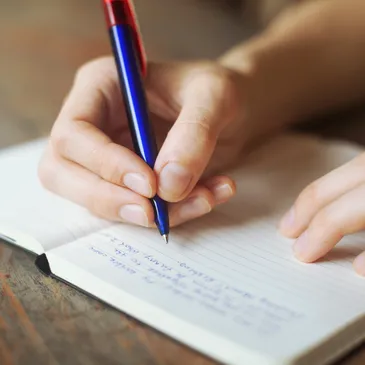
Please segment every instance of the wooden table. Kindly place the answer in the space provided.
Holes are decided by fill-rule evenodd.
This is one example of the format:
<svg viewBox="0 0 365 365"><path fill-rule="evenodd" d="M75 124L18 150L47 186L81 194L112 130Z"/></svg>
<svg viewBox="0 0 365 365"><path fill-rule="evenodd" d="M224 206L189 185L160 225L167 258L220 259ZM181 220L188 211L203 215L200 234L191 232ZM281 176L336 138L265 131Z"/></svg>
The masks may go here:
<svg viewBox="0 0 365 365"><path fill-rule="evenodd" d="M11 247L0 242L0 365L83 364L87 365L106 364L149 364L153 365L182 364L201 365L214 363L151 329L61 283L40 275L33 264L34 257L18 249ZM22 142L48 133L57 114L62 100L70 85L76 68L86 61L109 51L109 46L100 12L98 0L65 0L61 1L43 0L15 0L11 2L0 0L0 147ZM362 113L352 119L351 128L343 128L343 122L329 123L317 130L329 135L340 135L350 139L361 136L359 142L365 143ZM360 365L365 363L365 345L338 364L345 365ZM159 2L163 0L147 0Z"/></svg>

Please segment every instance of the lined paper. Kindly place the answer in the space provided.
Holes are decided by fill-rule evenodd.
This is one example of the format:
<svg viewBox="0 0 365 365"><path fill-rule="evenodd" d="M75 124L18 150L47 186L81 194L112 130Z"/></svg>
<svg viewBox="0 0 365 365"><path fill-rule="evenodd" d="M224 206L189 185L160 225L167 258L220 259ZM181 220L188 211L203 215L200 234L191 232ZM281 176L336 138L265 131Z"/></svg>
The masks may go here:
<svg viewBox="0 0 365 365"><path fill-rule="evenodd" d="M124 311L125 295L130 295L142 302L142 310L149 314L151 306L156 307L173 317L230 341L238 346L242 346L277 357L292 355L302 347L310 346L364 312L363 304L365 300L365 281L354 274L351 267L346 268L338 264L347 262L339 260L336 264L302 265L291 258L289 245L278 237L271 223L256 222L249 227L230 229L210 229L223 218L218 214L214 213L203 222L189 224L185 232L179 230L174 233L171 243L167 246L156 236L156 232L139 229L113 227L52 251L49 256L52 270L81 288L92 285L93 294ZM104 293L107 285L112 286L110 297ZM76 267L84 274L75 274L70 267ZM164 331L175 323L164 323ZM294 336L301 329L300 341ZM114 296L120 296L120 300L113 302ZM195 333L186 333L187 338Z"/></svg>
<svg viewBox="0 0 365 365"><path fill-rule="evenodd" d="M308 350L359 317L364 315L365 281L354 273L351 260L365 248L365 234L359 234L345 238L337 248L322 261L311 265L299 263L292 257L291 242L278 234L276 226L281 215L288 207L298 192L309 182L356 155L360 151L345 145L341 148L323 144L318 141L284 138L249 158L244 168L234 171L238 187L238 196L231 202L205 217L172 230L170 243L166 246L154 230L118 225L100 231L51 251L48 255L52 270L58 275L116 307L200 350L219 356L213 348L214 339L221 343L228 341L227 347L221 349L223 359L231 359L233 363L241 363L232 358L233 349L238 349L240 362L244 357L240 351L259 354L268 360L259 363L274 363L283 364L299 354ZM201 338L203 332L211 337L210 344ZM311 172L305 173L307 166L312 166Z"/></svg>

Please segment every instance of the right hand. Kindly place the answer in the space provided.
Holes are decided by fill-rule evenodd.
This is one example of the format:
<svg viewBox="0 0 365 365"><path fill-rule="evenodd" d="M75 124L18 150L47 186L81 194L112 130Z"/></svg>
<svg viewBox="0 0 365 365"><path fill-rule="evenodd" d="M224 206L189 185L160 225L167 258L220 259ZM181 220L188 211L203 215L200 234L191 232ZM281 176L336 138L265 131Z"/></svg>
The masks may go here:
<svg viewBox="0 0 365 365"><path fill-rule="evenodd" d="M161 148L154 171L133 152L115 65L112 58L104 58L88 63L78 72L72 89L53 127L48 145L39 167L39 176L42 183L49 190L86 208L94 214L106 219L132 223L144 226L154 226L154 214L149 198L157 194L170 203L170 226L175 226L208 213L218 204L227 202L235 193L235 184L229 177L212 175L236 161L247 137L244 132L242 107L243 101L242 90L243 76L218 64L205 62L187 63L150 64L145 85L158 143Z"/></svg>

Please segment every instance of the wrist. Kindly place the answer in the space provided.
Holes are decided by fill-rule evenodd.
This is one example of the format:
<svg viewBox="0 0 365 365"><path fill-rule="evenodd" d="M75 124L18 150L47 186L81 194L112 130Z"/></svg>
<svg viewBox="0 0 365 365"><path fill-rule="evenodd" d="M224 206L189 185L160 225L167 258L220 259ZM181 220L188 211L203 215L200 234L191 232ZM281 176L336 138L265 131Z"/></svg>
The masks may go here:
<svg viewBox="0 0 365 365"><path fill-rule="evenodd" d="M236 47L220 57L217 62L242 74L246 79L245 103L250 112L251 123L260 125L265 128L275 128L305 120L314 115L347 106L364 98L365 94L365 67L362 61L365 57L365 26L360 15L354 16L354 13L365 13L365 6L358 0L352 0L351 4L340 1L328 2L310 2L285 13L272 24L266 31L244 44Z"/></svg>
<svg viewBox="0 0 365 365"><path fill-rule="evenodd" d="M242 45L237 46L221 56L218 60L219 64L237 73L241 87L242 108L244 117L245 133L250 142L254 143L266 135L271 133L295 121L293 103L288 100L295 92L296 84L290 83L290 88L284 87L280 79L285 77L285 75L279 76L277 57L272 49L271 39L265 34L262 34L257 37Z"/></svg>

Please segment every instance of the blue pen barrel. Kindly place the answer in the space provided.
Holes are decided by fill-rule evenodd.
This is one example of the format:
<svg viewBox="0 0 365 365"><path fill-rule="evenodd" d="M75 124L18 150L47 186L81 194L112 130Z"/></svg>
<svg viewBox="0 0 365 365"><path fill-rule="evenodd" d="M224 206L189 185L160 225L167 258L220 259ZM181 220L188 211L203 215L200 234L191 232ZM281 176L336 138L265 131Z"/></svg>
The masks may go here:
<svg viewBox="0 0 365 365"><path fill-rule="evenodd" d="M158 153L155 136L152 124L150 120L147 100L144 88L143 78L139 62L139 58L135 42L135 38L132 27L126 24L112 26L109 31L113 49L125 106L135 151L153 170ZM167 204L160 197L156 196L151 201L155 214L155 221L161 235L167 236L169 232L169 220Z"/></svg>
<svg viewBox="0 0 365 365"><path fill-rule="evenodd" d="M158 154L153 127L149 119L149 115L140 64L135 61L139 59L136 47L133 41L134 37L133 30L127 23L122 25L116 25L110 28L110 34L115 55L120 82L123 89L123 97L125 101L127 115L130 126L134 147L137 154L153 169Z"/></svg>

